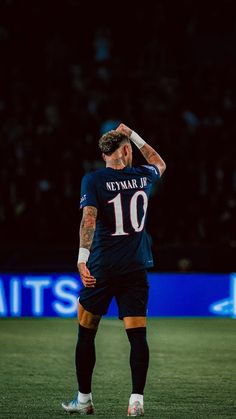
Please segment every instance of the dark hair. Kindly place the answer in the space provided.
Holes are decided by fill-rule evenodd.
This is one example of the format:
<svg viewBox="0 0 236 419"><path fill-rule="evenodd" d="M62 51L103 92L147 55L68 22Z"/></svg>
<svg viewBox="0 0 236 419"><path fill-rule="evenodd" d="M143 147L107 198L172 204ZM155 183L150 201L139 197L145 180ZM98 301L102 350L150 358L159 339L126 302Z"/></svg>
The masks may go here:
<svg viewBox="0 0 236 419"><path fill-rule="evenodd" d="M101 150L104 154L109 156L115 152L120 146L122 142L129 142L129 138L126 135L114 130L111 130L103 135L99 140L99 146Z"/></svg>

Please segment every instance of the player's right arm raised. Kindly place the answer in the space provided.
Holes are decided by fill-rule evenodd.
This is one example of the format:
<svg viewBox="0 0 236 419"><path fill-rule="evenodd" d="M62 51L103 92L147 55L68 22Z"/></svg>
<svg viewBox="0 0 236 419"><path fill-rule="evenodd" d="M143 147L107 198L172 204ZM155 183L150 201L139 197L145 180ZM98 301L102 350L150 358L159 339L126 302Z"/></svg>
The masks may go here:
<svg viewBox="0 0 236 419"><path fill-rule="evenodd" d="M94 287L96 283L96 279L91 275L89 270L86 265L87 261L88 260L96 226L97 208L90 206L85 206L83 210L83 214L80 226L80 246L77 266L84 286L87 287Z"/></svg>
<svg viewBox="0 0 236 419"><path fill-rule="evenodd" d="M165 163L161 157L153 147L152 147L143 140L136 132L131 130L130 128L123 124L120 124L116 131L118 131L122 132L129 137L130 140L137 146L147 162L150 164L155 165L158 169L161 175L163 174L166 168L166 164Z"/></svg>

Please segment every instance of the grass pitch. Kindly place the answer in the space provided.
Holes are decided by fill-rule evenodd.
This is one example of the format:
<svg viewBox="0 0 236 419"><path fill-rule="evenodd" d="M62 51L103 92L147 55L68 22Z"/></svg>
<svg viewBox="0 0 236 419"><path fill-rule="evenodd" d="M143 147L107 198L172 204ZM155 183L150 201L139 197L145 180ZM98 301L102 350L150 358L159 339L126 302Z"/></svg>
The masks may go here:
<svg viewBox="0 0 236 419"><path fill-rule="evenodd" d="M163 319L149 319L148 334L151 357L145 396L145 418L236 418L236 321L229 319L192 319L161 318ZM61 407L61 400L69 400L76 394L76 380L74 366L74 348L77 336L77 324L75 319L0 319L0 418L7 418L52 418L66 418L68 414L64 413ZM108 418L125 418L127 414L127 404L130 393L129 346L121 320L102 319L97 337L97 361L93 383L93 396L96 410L95 417Z"/></svg>

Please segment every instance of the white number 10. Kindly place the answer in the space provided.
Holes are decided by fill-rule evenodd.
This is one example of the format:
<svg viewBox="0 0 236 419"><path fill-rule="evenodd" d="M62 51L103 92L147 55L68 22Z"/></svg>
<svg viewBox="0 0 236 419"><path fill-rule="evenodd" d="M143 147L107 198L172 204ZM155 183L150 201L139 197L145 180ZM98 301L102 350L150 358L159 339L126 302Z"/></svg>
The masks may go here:
<svg viewBox="0 0 236 419"><path fill-rule="evenodd" d="M130 219L133 229L134 227L135 232L139 232L143 229L148 205L148 197L144 191L136 191L132 197L130 203ZM107 202L114 205L115 221L116 225L116 229L112 236L125 235L129 235L124 230L123 215L121 197L120 192L116 197ZM137 201L140 196L143 200L143 216L139 224L138 216L137 207Z"/></svg>

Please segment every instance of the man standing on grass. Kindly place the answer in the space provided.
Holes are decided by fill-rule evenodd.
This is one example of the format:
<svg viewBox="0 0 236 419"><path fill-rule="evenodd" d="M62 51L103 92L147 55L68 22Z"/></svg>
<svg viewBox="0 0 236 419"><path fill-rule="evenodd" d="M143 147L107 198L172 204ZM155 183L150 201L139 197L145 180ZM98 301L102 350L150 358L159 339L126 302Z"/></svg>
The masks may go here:
<svg viewBox="0 0 236 419"><path fill-rule="evenodd" d="M80 294L78 310L79 328L78 340L76 348L76 369L78 384L78 396L71 402L61 404L67 412L76 412L82 414L92 414L94 410L91 391L92 375L95 363L95 337L101 317L107 312L111 299L115 297L118 305L119 313L119 318L123 320L131 348L130 355L130 362L132 381L132 391L128 406L128 416L144 416L143 396L149 360L149 352L146 336L146 315L148 296L148 284L146 270L154 265L149 237L145 230L146 218L148 203L153 183L162 175L165 170L166 166L160 155L135 132L121 123L118 128L103 135L99 141L99 146L106 164L106 168L87 174L83 177L81 189L81 208L83 208L83 215L80 227L80 246L78 260L78 269L84 286ZM132 143L136 145L148 164L132 168Z"/></svg>

